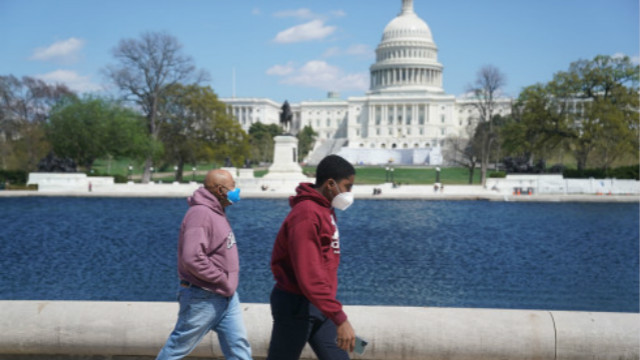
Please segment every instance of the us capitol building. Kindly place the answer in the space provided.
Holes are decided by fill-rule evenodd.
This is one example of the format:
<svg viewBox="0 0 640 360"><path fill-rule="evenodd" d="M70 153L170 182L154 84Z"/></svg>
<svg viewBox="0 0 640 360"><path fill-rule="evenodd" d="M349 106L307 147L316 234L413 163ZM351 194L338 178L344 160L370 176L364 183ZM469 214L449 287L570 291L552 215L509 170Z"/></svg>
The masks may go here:
<svg viewBox="0 0 640 360"><path fill-rule="evenodd" d="M413 0L402 0L402 11L384 29L381 41L376 49L376 61L370 68L370 90L363 96L340 99L338 94L330 92L326 99L290 104L293 115L290 131L295 134L306 126L311 126L318 134L314 148L306 160L309 164L316 164L327 154L338 154L355 164L386 164L441 165L448 158L444 139L454 137L469 138L468 128L474 126L479 115L471 103L476 100L470 98L458 98L443 91L443 65L438 62L438 50L428 25L413 10ZM221 98L246 132L253 123L279 124L281 104L266 98ZM497 101L496 114L507 115L510 111L511 99L504 98Z"/></svg>

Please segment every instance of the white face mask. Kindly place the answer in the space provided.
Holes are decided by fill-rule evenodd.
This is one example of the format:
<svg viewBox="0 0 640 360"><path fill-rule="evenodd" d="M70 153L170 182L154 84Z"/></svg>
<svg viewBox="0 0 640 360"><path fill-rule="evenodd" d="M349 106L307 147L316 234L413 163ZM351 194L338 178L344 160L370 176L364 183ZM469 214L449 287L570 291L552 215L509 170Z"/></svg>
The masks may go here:
<svg viewBox="0 0 640 360"><path fill-rule="evenodd" d="M340 192L338 195L333 198L331 205L335 208L344 211L353 204L354 200L354 196L352 192ZM338 191L340 191L339 187L338 186Z"/></svg>

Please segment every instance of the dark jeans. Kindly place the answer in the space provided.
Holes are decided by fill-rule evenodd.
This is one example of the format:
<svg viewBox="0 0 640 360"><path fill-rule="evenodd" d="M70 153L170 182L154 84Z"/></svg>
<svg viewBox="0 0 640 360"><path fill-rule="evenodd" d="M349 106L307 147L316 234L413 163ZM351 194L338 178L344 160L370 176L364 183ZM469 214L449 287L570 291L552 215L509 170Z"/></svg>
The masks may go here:
<svg viewBox="0 0 640 360"><path fill-rule="evenodd" d="M320 360L349 360L348 354L337 346L337 329L334 323L323 314L303 296L289 293L274 287L270 299L272 315L274 321L267 360L298 360L305 345L308 341L317 356Z"/></svg>

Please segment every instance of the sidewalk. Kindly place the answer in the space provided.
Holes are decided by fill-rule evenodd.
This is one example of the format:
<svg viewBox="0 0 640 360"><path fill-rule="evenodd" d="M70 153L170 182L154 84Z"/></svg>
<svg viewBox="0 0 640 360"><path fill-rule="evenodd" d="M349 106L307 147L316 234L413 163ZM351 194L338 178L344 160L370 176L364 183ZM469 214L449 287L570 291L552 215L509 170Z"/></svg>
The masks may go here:
<svg viewBox="0 0 640 360"><path fill-rule="evenodd" d="M480 186L458 185L445 185L444 189L439 189L435 192L433 185L405 185L394 187L389 183L376 185L355 185L353 189L356 199L383 200L474 200L497 201L540 202L633 202L640 203L640 195L551 194L513 195L485 189ZM72 196L95 197L188 197L202 184L191 182L192 183L148 184L129 183L125 184L95 185L90 193L87 189L52 191L6 190L0 192L0 197L29 196ZM295 185L290 185L284 190L280 188L272 188L264 190L254 187L244 187L240 184L242 198L273 199L285 199L295 194ZM374 189L379 189L381 193L374 195Z"/></svg>

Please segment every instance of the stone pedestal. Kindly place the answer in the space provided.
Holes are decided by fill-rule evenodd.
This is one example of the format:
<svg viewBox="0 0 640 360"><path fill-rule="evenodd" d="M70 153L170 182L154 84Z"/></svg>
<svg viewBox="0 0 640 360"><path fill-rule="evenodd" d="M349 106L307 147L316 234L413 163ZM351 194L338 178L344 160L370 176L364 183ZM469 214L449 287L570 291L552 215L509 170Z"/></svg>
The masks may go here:
<svg viewBox="0 0 640 360"><path fill-rule="evenodd" d="M307 177L303 174L302 169L298 163L297 155L298 151L298 139L293 136L287 135L283 135L274 137L275 144L273 164L269 167L268 172L263 179L303 180L307 180Z"/></svg>

